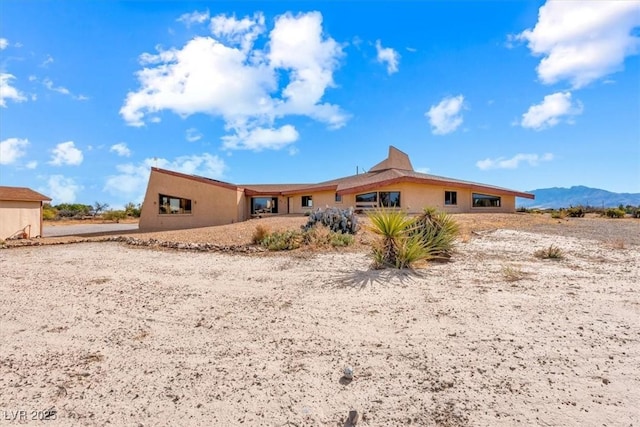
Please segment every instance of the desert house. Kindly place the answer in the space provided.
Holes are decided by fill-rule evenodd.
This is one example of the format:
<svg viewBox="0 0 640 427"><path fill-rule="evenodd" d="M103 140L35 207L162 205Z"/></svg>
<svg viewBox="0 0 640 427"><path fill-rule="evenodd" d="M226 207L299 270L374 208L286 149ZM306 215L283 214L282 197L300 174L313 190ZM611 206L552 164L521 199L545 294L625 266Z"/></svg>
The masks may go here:
<svg viewBox="0 0 640 427"><path fill-rule="evenodd" d="M0 186L0 239L19 238L30 238L42 236L43 227L42 222L42 215L43 203L51 201L51 198L25 187L16 187Z"/></svg>
<svg viewBox="0 0 640 427"><path fill-rule="evenodd" d="M139 229L150 230L192 228L228 224L260 216L284 214L300 214L319 208L331 206L366 210L380 208L399 208L411 213L419 213L428 205L450 213L489 212L515 212L515 197L534 199L533 194L477 183L420 173L414 170L408 155L390 145L388 157L373 167L367 172L314 184L270 184L238 185L212 179L152 167L140 218Z"/></svg>

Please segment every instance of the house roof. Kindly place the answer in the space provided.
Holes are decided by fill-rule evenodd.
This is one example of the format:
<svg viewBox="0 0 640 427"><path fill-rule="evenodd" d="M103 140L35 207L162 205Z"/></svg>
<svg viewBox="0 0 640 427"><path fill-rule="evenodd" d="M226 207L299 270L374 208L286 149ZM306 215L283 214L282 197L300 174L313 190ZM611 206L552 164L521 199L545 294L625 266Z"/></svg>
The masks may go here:
<svg viewBox="0 0 640 427"><path fill-rule="evenodd" d="M234 190L238 189L237 185L226 182L213 179L196 175L192 175L158 168L157 167L153 167L150 169L154 172L160 173L190 180L207 184L214 185Z"/></svg>
<svg viewBox="0 0 640 427"><path fill-rule="evenodd" d="M46 196L28 188L24 187L18 187L0 186L0 200L7 201L51 201L52 199Z"/></svg>
<svg viewBox="0 0 640 427"><path fill-rule="evenodd" d="M313 184L259 184L237 185L212 179L154 168L151 170L232 189L243 190L247 196L272 195L290 195L322 191L333 191L339 194L351 194L364 192L384 186L408 182L449 187L453 189L458 188L467 188L475 191L501 195L511 195L524 198L535 199L533 194L485 184L426 174L414 171L408 155L394 147L390 145L388 157L376 165L368 172Z"/></svg>

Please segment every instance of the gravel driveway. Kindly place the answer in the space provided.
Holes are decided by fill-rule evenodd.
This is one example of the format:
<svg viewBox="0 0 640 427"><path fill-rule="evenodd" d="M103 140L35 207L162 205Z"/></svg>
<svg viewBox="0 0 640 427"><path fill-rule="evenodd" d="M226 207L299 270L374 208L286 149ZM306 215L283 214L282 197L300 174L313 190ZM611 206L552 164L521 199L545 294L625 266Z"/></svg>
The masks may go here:
<svg viewBox="0 0 640 427"><path fill-rule="evenodd" d="M83 224L75 225L53 226L43 226L43 236L47 237L72 236L85 234L110 232L138 230L138 223L132 224L109 223L107 224Z"/></svg>

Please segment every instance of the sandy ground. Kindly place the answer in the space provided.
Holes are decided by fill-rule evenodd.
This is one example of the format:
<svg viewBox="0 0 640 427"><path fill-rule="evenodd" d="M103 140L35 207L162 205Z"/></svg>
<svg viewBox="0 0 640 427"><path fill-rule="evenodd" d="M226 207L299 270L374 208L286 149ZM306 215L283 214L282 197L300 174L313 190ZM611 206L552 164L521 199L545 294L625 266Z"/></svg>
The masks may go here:
<svg viewBox="0 0 640 427"><path fill-rule="evenodd" d="M640 247L605 238L592 239L518 230L487 230L460 244L452 263L432 264L414 274L370 270L367 252L268 255L249 256L136 249L113 242L16 248L0 251L0 424L10 424L17 411L25 411L27 418L40 416L39 411L54 408L56 421L22 421L27 425L211 426L215 425L342 426L350 409L357 409L363 417L358 426L418 425L423 426L638 426L640 417ZM534 258L533 251L553 244L563 249L567 258L557 261ZM341 377L344 365L353 366L356 378L350 382Z"/></svg>

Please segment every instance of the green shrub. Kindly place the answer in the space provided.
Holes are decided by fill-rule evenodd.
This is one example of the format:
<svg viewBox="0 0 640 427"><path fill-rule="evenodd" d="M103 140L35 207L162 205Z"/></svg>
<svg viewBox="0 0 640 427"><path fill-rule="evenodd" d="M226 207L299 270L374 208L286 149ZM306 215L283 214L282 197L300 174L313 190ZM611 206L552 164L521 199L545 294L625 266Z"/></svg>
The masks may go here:
<svg viewBox="0 0 640 427"><path fill-rule="evenodd" d="M118 222L121 220L126 218L127 216L126 212L123 210L112 210L105 212L102 216L103 219L109 221L113 221Z"/></svg>
<svg viewBox="0 0 640 427"><path fill-rule="evenodd" d="M423 213L415 219L413 224L409 228L407 233L411 236L418 235L428 253L430 258L449 258L454 245L455 240L459 232L459 228L457 224L450 215L444 212L439 212L433 208L425 208Z"/></svg>
<svg viewBox="0 0 640 427"><path fill-rule="evenodd" d="M551 245L547 248L539 249L534 252L534 256L541 259L563 259L564 255L563 251L558 247L554 245Z"/></svg>
<svg viewBox="0 0 640 427"><path fill-rule="evenodd" d="M55 220L57 217L57 210L49 205L45 205L42 212L43 216L43 220Z"/></svg>
<svg viewBox="0 0 640 427"><path fill-rule="evenodd" d="M291 230L286 230L284 231L274 232L265 236L261 243L263 246L272 251L291 250L299 248L303 242L303 235L301 231Z"/></svg>
<svg viewBox="0 0 640 427"><path fill-rule="evenodd" d="M354 236L350 234L331 232L331 245L334 247L340 247L349 246L353 244L355 240Z"/></svg>
<svg viewBox="0 0 640 427"><path fill-rule="evenodd" d="M567 216L567 212L565 210L561 209L559 210L553 210L551 213L551 218L558 219L563 219Z"/></svg>
<svg viewBox="0 0 640 427"><path fill-rule="evenodd" d="M570 207L566 212L568 217L584 217L585 215L585 209L581 206L578 206L574 207Z"/></svg>
<svg viewBox="0 0 640 427"><path fill-rule="evenodd" d="M607 208L604 215L610 218L623 218L626 214L625 210L624 209L616 208Z"/></svg>

